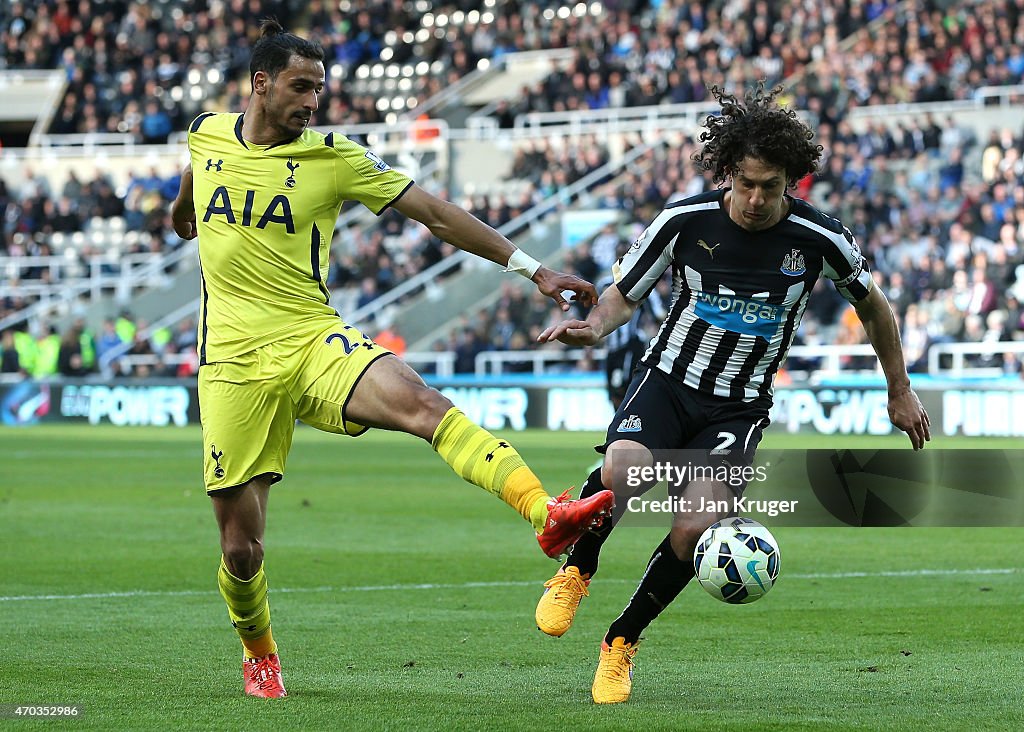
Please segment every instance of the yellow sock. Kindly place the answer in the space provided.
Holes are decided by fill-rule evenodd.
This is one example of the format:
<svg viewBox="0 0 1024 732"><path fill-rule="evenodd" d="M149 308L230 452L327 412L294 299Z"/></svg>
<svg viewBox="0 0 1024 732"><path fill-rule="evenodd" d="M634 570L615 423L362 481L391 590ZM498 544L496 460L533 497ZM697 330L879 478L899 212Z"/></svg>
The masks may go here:
<svg viewBox="0 0 1024 732"><path fill-rule="evenodd" d="M229 617L241 640L247 658L258 658L277 652L277 646L273 639L271 629L267 579L262 564L254 577L248 580L241 580L230 573L222 556L218 574L218 585L222 596L227 604Z"/></svg>
<svg viewBox="0 0 1024 732"><path fill-rule="evenodd" d="M509 443L498 439L471 421L454 406L447 412L434 433L431 444L441 457L464 479L499 497L534 525L536 531L542 531L547 515L546 502L551 498L544 490L539 480ZM539 504L544 509L542 513L536 509Z"/></svg>
<svg viewBox="0 0 1024 732"><path fill-rule="evenodd" d="M539 497L534 500L529 509L529 519L534 528L537 533L542 533L547 521L549 511L547 505L550 498L546 493L543 497Z"/></svg>

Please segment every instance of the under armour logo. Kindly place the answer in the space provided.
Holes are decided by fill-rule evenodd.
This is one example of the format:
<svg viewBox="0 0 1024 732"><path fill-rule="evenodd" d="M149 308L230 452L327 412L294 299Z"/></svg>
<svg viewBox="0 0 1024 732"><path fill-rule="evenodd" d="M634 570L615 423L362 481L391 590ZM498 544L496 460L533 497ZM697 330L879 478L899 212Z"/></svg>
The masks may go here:
<svg viewBox="0 0 1024 732"><path fill-rule="evenodd" d="M718 243L713 246L708 245L703 239L698 239L697 244L709 252L713 259L714 254L714 250L722 244Z"/></svg>
<svg viewBox="0 0 1024 732"><path fill-rule="evenodd" d="M485 462L491 462L493 459L497 450L503 448L508 448L509 444L503 441L499 441L497 447L485 456Z"/></svg>
<svg viewBox="0 0 1024 732"><path fill-rule="evenodd" d="M294 188L296 184L296 181L294 177L294 172L300 165L298 162L293 164L293 160L289 158L286 164L290 172L289 176L285 181L285 185L289 188Z"/></svg>
<svg viewBox="0 0 1024 732"><path fill-rule="evenodd" d="M217 160L215 163L212 159L208 159L205 169L206 171L210 171L211 168L216 168L217 173L222 171L223 159Z"/></svg>

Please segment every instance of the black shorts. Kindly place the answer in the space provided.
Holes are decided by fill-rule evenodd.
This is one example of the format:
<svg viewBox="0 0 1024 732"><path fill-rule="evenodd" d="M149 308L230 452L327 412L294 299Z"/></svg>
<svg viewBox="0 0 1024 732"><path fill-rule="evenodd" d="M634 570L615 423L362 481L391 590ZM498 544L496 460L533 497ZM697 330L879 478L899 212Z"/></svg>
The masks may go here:
<svg viewBox="0 0 1024 732"><path fill-rule="evenodd" d="M711 464L728 462L732 466L752 465L756 449L769 422L768 411L761 403L755 405L732 399L703 394L679 382L660 370L642 366L637 371L607 431L605 443L596 450L603 454L609 445L620 440L635 441L657 453L668 450L700 451Z"/></svg>
<svg viewBox="0 0 1024 732"><path fill-rule="evenodd" d="M641 340L633 340L625 347L611 351L607 354L605 362L606 385L610 398L624 399L634 371L647 348Z"/></svg>

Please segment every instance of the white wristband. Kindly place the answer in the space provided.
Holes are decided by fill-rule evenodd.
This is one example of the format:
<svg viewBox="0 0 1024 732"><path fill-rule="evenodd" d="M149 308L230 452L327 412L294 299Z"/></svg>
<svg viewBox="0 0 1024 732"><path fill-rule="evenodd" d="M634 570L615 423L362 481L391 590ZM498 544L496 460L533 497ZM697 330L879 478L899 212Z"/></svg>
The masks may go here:
<svg viewBox="0 0 1024 732"><path fill-rule="evenodd" d="M517 247L509 258L505 272L516 272L522 275L528 279L532 279L537 270L541 267L541 263L530 256Z"/></svg>

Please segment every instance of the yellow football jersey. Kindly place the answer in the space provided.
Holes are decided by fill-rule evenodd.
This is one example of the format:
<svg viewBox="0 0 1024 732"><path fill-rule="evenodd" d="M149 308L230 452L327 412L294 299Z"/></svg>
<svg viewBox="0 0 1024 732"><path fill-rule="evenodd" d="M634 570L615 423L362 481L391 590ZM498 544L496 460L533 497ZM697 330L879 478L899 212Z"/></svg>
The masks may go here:
<svg viewBox="0 0 1024 732"><path fill-rule="evenodd" d="M329 303L329 293L324 283L329 264L329 246L343 201L356 200L378 215L413 185L410 177L393 170L372 152L336 133L325 135L308 129L290 142L267 146L251 143L242 138L242 114L202 114L190 126L188 135L201 264L202 292L198 344L201 364L227 359L302 330L320 331L327 319L340 317Z"/></svg>

